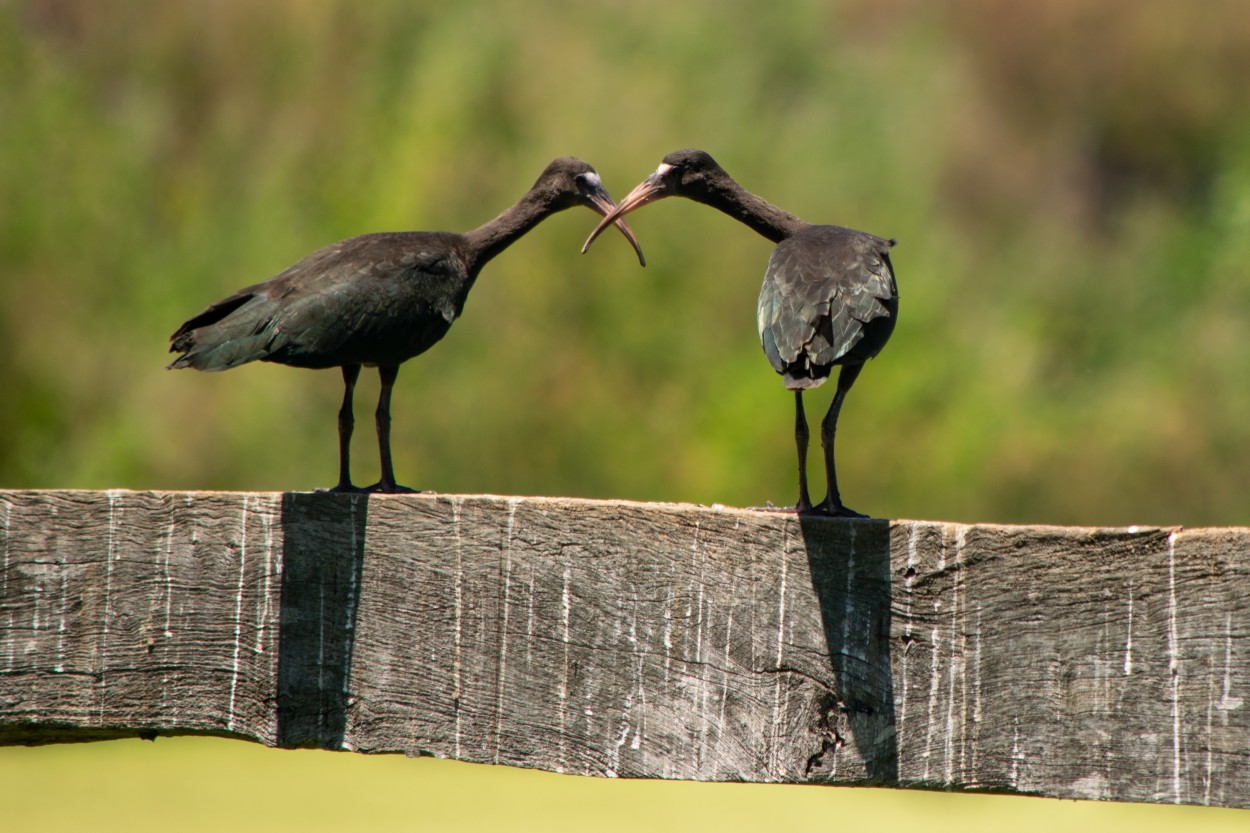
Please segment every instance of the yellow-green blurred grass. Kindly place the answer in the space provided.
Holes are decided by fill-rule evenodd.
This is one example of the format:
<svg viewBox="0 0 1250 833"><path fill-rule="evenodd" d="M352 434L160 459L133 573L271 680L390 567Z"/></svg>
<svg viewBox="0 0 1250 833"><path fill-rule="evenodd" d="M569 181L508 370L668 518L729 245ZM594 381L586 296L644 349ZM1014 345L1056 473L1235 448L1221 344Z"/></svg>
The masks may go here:
<svg viewBox="0 0 1250 833"><path fill-rule="evenodd" d="M279 751L239 742L200 737L37 748L0 750L0 788L5 830L56 831L252 831L435 830L444 831L720 831L923 830L933 833L973 833L1130 830L1141 833L1197 829L1206 833L1246 830L1246 811L893 790L596 779L438 760L306 751Z"/></svg>

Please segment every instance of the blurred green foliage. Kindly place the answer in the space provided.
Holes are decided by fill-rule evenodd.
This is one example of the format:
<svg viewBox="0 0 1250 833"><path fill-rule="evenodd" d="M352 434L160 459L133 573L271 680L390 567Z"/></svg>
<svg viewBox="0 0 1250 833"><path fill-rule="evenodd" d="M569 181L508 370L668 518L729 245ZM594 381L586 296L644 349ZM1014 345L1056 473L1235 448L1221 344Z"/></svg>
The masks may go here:
<svg viewBox="0 0 1250 833"><path fill-rule="evenodd" d="M1191 7L1162 0L1029 4L856 0L833 3L499 3L109 2L0 2L0 486L300 490L333 483L339 375L255 364L220 375L162 371L169 332L198 309L336 239L373 230L473 228L512 203L556 154L588 159L619 198L674 148L703 146L748 188L811 221L840 223L894 238L902 305L899 329L849 397L838 437L844 494L851 505L876 516L999 522L1245 524L1250 422L1250 8L1234 0ZM757 346L753 307L771 246L727 217L674 199L633 218L651 265L641 271L618 235L577 254L595 218L584 210L557 215L488 266L447 339L402 369L394 406L396 467L402 482L439 491L567 495L750 505L795 499L791 401ZM358 391L357 482L377 478L370 419L377 377L367 374ZM822 414L832 390L820 390L808 411Z"/></svg>

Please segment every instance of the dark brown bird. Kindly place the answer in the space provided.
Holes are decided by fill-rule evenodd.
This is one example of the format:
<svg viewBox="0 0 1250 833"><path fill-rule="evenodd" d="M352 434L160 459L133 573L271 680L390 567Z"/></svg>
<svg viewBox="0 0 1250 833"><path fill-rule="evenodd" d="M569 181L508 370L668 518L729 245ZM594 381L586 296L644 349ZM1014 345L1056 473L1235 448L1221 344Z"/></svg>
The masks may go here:
<svg viewBox="0 0 1250 833"><path fill-rule="evenodd" d="M390 449L390 400L399 365L439 342L462 311L468 294L483 266L549 215L581 204L603 215L615 207L593 167L577 158L563 157L553 161L519 202L485 225L470 232L401 232L365 234L320 249L266 281L243 289L186 321L171 337L171 352L182 353L168 367L221 371L256 360L307 368L341 367L346 390L338 417L340 479L331 492L412 492L395 482ZM382 386L375 417L381 462L381 480L368 488L355 487L350 479L349 444L354 425L352 395L362 365L378 367ZM646 265L634 233L622 219L614 222Z"/></svg>
<svg viewBox="0 0 1250 833"><path fill-rule="evenodd" d="M746 191L702 150L682 150L667 155L655 172L630 192L603 220L584 244L583 253L608 224L652 201L672 196L686 197L718 209L778 244L768 263L758 303L758 330L763 350L788 389L795 392L796 414L795 435L799 461L798 511L850 517L864 517L843 505L837 482L834 455L834 439L840 410L865 361L877 355L889 338L897 321L898 293L888 250L897 242L839 226L810 224ZM807 487L806 456L809 436L802 398L803 391L823 384L835 366L841 366L834 398L821 426L828 491L824 502L813 508Z"/></svg>

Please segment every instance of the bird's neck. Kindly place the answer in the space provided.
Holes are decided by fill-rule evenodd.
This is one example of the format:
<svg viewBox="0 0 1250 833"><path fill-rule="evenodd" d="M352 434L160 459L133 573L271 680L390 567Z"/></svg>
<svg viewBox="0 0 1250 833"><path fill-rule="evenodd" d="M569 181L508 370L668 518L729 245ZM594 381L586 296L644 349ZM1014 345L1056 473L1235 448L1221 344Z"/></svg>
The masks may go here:
<svg viewBox="0 0 1250 833"><path fill-rule="evenodd" d="M778 243L809 227L810 224L746 190L735 181L727 178L728 181L711 190L701 201L740 221L774 243Z"/></svg>
<svg viewBox="0 0 1250 833"><path fill-rule="evenodd" d="M533 194L528 194L518 202L484 225L464 234L473 261L471 271L474 275L478 270L544 219L560 209L551 205L549 201Z"/></svg>

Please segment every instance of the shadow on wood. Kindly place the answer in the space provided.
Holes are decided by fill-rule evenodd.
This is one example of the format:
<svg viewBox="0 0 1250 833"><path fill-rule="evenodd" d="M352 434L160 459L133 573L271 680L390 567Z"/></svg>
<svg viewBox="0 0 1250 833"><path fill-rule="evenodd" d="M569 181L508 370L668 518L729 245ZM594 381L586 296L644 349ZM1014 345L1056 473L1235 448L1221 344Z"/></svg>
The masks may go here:
<svg viewBox="0 0 1250 833"><path fill-rule="evenodd" d="M1072 528L833 520L719 507L498 496L187 493L0 490L0 745L198 733L248 738L267 744L418 754L608 776L859 784L1023 792L1069 798L1248 806L1250 729L1250 529Z"/></svg>
<svg viewBox="0 0 1250 833"><path fill-rule="evenodd" d="M819 778L819 770L831 768L833 755L827 753L858 755L870 782L897 785L899 768L890 641L891 624L890 523L886 520L848 522L804 515L799 521L814 590L818 598L826 645L837 690L820 699L816 726L824 736L820 752L812 755L807 762L807 775Z"/></svg>
<svg viewBox="0 0 1250 833"><path fill-rule="evenodd" d="M343 748L349 699L352 653L365 550L368 495L349 494L284 493L282 499L280 521L283 535L281 603L278 670L277 733L279 747Z"/></svg>

